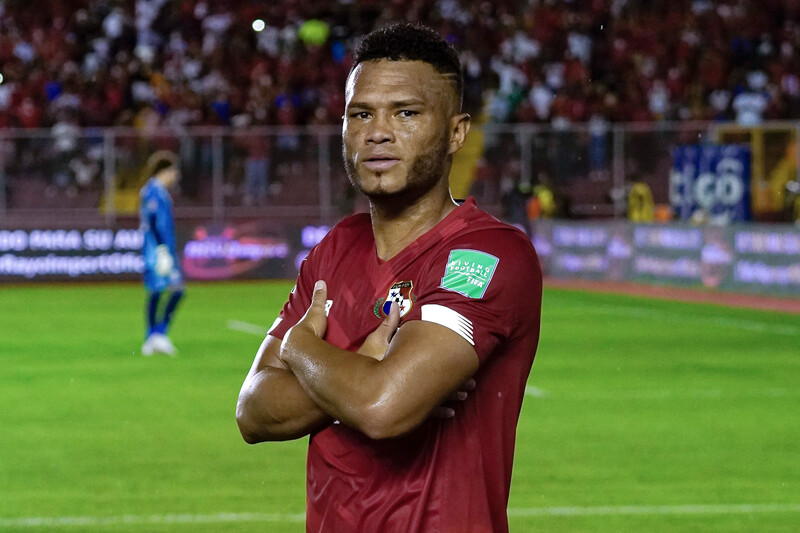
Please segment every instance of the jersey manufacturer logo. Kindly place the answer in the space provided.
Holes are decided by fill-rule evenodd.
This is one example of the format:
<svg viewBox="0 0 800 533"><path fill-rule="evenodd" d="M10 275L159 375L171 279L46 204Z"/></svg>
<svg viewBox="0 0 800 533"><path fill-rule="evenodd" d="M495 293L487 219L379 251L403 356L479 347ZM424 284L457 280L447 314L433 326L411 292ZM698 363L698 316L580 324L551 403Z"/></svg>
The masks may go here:
<svg viewBox="0 0 800 533"><path fill-rule="evenodd" d="M413 298L412 293L413 285L413 281L400 281L393 284L390 288L387 297L378 300L375 305L373 311L377 317L382 318L388 315L390 311L392 302L396 302L399 307L401 317L405 315L413 306Z"/></svg>
<svg viewBox="0 0 800 533"><path fill-rule="evenodd" d="M482 298L487 290L499 262L499 258L481 251L465 249L457 249L451 251L445 268L445 272L440 284L441 288L459 293L471 298Z"/></svg>

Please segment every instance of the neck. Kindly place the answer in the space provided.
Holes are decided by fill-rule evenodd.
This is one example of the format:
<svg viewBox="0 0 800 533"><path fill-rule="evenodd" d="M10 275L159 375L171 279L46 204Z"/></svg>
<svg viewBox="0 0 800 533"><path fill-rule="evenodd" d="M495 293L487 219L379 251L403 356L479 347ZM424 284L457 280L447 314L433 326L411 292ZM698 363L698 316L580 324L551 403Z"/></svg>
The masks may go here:
<svg viewBox="0 0 800 533"><path fill-rule="evenodd" d="M169 190L172 183L170 179L167 178L162 175L157 174L155 177L158 182L166 189Z"/></svg>
<svg viewBox="0 0 800 533"><path fill-rule="evenodd" d="M428 194L412 202L405 203L396 199L392 199L385 201L370 199L370 213L378 258L382 260L389 260L422 235L435 226L457 207L447 187L444 192Z"/></svg>

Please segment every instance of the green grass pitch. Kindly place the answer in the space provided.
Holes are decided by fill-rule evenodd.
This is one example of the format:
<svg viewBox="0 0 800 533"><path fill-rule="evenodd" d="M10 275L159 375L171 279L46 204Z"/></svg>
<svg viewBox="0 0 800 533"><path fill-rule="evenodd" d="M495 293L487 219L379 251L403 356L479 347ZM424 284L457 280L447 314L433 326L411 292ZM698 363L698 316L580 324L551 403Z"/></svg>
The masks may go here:
<svg viewBox="0 0 800 533"><path fill-rule="evenodd" d="M177 357L141 357L143 292L137 285L79 285L3 286L0 292L0 531L227 532L303 532L305 440L247 446L239 437L233 416L238 390L265 330L275 317L292 284L284 282L190 285L171 334L180 352ZM693 532L797 531L800 527L800 327L798 316L613 295L549 289L544 296L541 342L520 420L509 514L512 531Z"/></svg>

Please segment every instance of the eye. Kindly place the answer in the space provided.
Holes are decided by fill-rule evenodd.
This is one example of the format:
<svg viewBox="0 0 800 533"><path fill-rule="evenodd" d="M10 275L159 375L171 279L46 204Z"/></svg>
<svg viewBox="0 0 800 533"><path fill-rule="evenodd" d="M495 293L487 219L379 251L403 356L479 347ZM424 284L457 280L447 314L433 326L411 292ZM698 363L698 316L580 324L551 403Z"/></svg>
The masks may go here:
<svg viewBox="0 0 800 533"><path fill-rule="evenodd" d="M371 115L367 112L365 111L361 111L359 112L355 112L349 115L352 118L364 120L365 120L369 119Z"/></svg>
<svg viewBox="0 0 800 533"><path fill-rule="evenodd" d="M411 117L419 114L418 112L410 110L402 110L398 112L398 115L404 118L409 118Z"/></svg>

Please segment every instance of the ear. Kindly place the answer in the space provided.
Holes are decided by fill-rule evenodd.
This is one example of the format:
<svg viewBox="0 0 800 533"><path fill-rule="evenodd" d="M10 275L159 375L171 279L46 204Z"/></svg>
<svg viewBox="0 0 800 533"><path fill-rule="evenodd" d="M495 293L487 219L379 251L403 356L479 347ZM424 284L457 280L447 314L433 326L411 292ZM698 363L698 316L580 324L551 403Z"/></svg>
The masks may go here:
<svg viewBox="0 0 800 533"><path fill-rule="evenodd" d="M466 113L461 113L451 117L450 122L450 144L448 154L451 155L460 150L465 143L468 131L470 130L471 119L470 115Z"/></svg>

